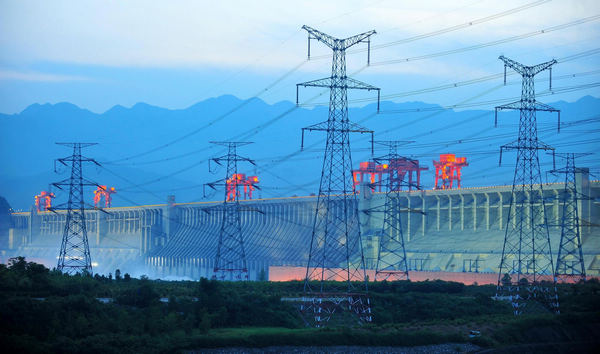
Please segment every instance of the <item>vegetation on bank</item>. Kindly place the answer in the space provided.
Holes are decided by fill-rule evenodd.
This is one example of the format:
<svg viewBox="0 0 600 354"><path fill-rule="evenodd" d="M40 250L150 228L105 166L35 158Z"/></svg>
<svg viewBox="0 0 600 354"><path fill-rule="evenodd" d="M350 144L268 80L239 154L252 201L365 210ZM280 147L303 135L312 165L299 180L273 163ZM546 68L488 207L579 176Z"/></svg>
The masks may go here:
<svg viewBox="0 0 600 354"><path fill-rule="evenodd" d="M278 345L334 345L407 346L470 341L481 346L506 347L513 345L534 345L529 350L548 351L544 343L570 343L582 348L597 344L600 333L600 285L595 279L584 284L563 285L559 287L562 314L558 316L547 314L514 318L508 304L490 299L496 288L492 286L469 286L459 283L437 281L415 282L379 282L370 284L370 295L375 323L353 327L316 329L306 328L294 304L280 301L281 297L292 297L301 294L301 282L218 282L209 280L172 282L132 278L115 271L115 277L68 276L16 257L6 265L0 265L0 342L8 352L106 353L111 352L176 352L181 350L215 347L260 347ZM481 336L469 339L470 330L480 330Z"/></svg>

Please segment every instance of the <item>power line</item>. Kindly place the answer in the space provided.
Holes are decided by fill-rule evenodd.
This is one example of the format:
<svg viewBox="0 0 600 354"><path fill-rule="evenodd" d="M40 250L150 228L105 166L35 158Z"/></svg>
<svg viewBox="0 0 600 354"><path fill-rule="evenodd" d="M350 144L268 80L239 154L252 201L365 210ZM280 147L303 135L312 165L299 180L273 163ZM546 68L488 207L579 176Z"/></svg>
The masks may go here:
<svg viewBox="0 0 600 354"><path fill-rule="evenodd" d="M400 59L389 60L371 63L372 66L377 66L401 63L422 60L459 53L470 51L520 40L556 31L588 22L600 19L600 15L595 15L581 19L535 31L526 33L519 35L471 46L438 52L417 56Z"/></svg>
<svg viewBox="0 0 600 354"><path fill-rule="evenodd" d="M371 46L372 50L380 49L401 44L404 44L431 37L440 35L462 29L467 28L517 13L521 11L541 5L552 0L539 0L541 1L536 1L508 10L478 19L472 20L461 24L448 27L438 30L415 36L391 42ZM359 53L367 50L364 49L356 49L348 52L350 54ZM322 56L311 57L311 59L324 59L329 57L324 55Z"/></svg>

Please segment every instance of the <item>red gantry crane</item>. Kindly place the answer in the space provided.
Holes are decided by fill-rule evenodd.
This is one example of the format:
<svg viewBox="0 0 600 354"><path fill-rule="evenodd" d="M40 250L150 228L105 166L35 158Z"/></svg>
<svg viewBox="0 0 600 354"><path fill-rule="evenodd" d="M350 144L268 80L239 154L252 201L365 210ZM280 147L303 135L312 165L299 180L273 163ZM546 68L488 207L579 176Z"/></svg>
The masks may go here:
<svg viewBox="0 0 600 354"><path fill-rule="evenodd" d="M227 201L239 200L238 191L238 187L243 186L243 200L254 198L252 196L253 191L257 188L259 181L257 176L250 176L246 177L246 175L241 173L237 173L232 175L232 177L226 180Z"/></svg>
<svg viewBox="0 0 600 354"><path fill-rule="evenodd" d="M452 189L455 180L457 183L457 188L461 189L461 168L469 165L468 164L465 157L456 157L455 154L440 154L440 161L432 161L436 169L435 180L435 189ZM442 182L440 185L439 181L441 177Z"/></svg>
<svg viewBox="0 0 600 354"><path fill-rule="evenodd" d="M396 159L391 159L389 164L376 165L374 162L361 162L358 170L353 170L353 183L354 191L364 181L365 175L368 175L370 183L373 185L378 184L378 192L381 192L382 176L385 172L391 174L391 185L394 191L398 191L402 190L402 183L408 174L408 187L410 191L415 187L420 186L420 176L421 172L429 168L418 165L420 161L404 157ZM374 185L371 189L375 191ZM413 183L416 178L416 185Z"/></svg>
<svg viewBox="0 0 600 354"><path fill-rule="evenodd" d="M46 211L50 209L52 205L52 199L56 197L55 196L54 193L49 192L45 191L41 191L40 194L35 196L35 203L37 211L39 212L43 210Z"/></svg>
<svg viewBox="0 0 600 354"><path fill-rule="evenodd" d="M116 192L115 188L113 187L108 188L106 185L101 185L97 187L97 188L94 192L94 206L97 207L100 202L102 197L104 197L105 201L105 205L106 209L111 207L112 198L112 194L115 194Z"/></svg>

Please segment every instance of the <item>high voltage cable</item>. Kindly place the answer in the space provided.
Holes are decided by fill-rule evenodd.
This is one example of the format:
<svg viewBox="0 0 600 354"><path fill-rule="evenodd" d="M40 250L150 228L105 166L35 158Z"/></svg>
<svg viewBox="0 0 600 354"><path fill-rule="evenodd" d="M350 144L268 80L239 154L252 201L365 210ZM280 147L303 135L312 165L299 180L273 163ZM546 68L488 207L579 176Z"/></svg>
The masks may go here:
<svg viewBox="0 0 600 354"><path fill-rule="evenodd" d="M553 145L554 147L565 146L574 146L582 144L587 144L593 142L598 139L590 139L582 141L572 141L572 137L565 134L558 140L570 140L566 143L558 143ZM504 134L500 134L493 136L488 136L480 138L476 141L483 141L481 140L489 141L490 139L495 140L502 138L513 136L515 135L511 133L506 133ZM555 128L547 128L538 130L539 133L548 133L547 135L542 134L541 137L543 139L550 137L554 132ZM496 158L498 155L491 153L484 156L470 161L478 161L489 158ZM586 124L594 121L590 119L585 119L578 122L571 122L573 123L577 123ZM477 176L480 170L475 170L474 172L470 172L469 175L470 177ZM486 167L482 167L480 171L487 171L490 169ZM599 121L600 117L596 116L595 121ZM579 125L577 124L571 124L568 126ZM487 146L492 145L490 144L486 144ZM457 145L455 144L448 144L451 145ZM497 152L496 150L491 152Z"/></svg>
<svg viewBox="0 0 600 354"><path fill-rule="evenodd" d="M413 148L434 147L432 146L462 144L470 142L485 141L513 136L515 134L509 133L499 134L468 140L470 139L465 139L454 141L438 142L434 144L423 144L411 146ZM596 122L600 120L600 117L595 117L572 122L564 123L564 127L573 126L581 124L586 124ZM589 139L587 140L577 141L560 144L555 144L558 146L564 146L576 144L581 144L598 141L598 139ZM540 133L552 131L555 129L553 128L539 129ZM160 199L161 197L154 192L146 190L145 192L152 194ZM290 188L286 188L285 191L294 188L298 189L299 185L291 185ZM317 181L312 181L302 185L302 187L307 186ZM479 151L473 154L490 154L487 152ZM261 170L274 175L274 173L270 172L266 168ZM410 156L425 156L422 154L413 154ZM115 175L117 175L110 170L103 168ZM176 188L179 190L186 189L185 187L183 188ZM470 172L469 176L474 176L474 174ZM279 179L288 181L281 177L278 177ZM565 136L565 139L570 139L570 137ZM125 179L129 183L134 183L126 179ZM285 158L289 158L288 154ZM489 156L493 158L493 155Z"/></svg>
<svg viewBox="0 0 600 354"><path fill-rule="evenodd" d="M489 105L506 102L510 102L520 99L514 96L514 98L494 99L495 100L482 101L471 103L461 103L447 106L427 107L410 109L388 110L390 111L381 110L380 114L412 113L446 110L461 108L473 107ZM591 83L571 86L554 88L551 91L547 90L541 92L536 96L545 96L552 95L556 93L569 92L588 89L600 86L600 82Z"/></svg>
<svg viewBox="0 0 600 354"><path fill-rule="evenodd" d="M303 61L262 90L230 111L208 123L208 124L179 138L173 140L148 151L132 155L128 157L116 160L110 162L113 163L129 160L146 155L167 147L196 134L203 129L211 126L225 117L246 105L252 98L256 98L286 78L307 62ZM540 0L520 7L502 12L482 19L474 20L469 22L470 25L477 24L485 22L521 11L547 2L551 0ZM442 30L404 40L405 41L412 41L447 32L453 31L464 25L458 25ZM390 44L382 44L380 47L392 45ZM374 48L379 48L378 46L374 46Z"/></svg>
<svg viewBox="0 0 600 354"><path fill-rule="evenodd" d="M524 39L539 35L548 33L563 29L588 22L600 19L600 15L596 15L563 24L515 36L471 46L450 50L433 53L419 56L376 62L371 63L371 66L377 66L401 63L422 60L459 53L465 52L515 41Z"/></svg>
<svg viewBox="0 0 600 354"><path fill-rule="evenodd" d="M599 19L600 19L600 15L593 15L595 16L586 17L578 20L565 23L561 25L554 26L532 32L525 33L520 35L505 38L489 42L461 48L423 55L401 59L389 60L371 63L372 66L387 65L434 58L447 55L466 52L473 50L484 48L528 38L542 34L553 32Z"/></svg>
<svg viewBox="0 0 600 354"><path fill-rule="evenodd" d="M425 119L431 118L440 114L441 112L442 111L447 109L443 109L437 108L438 112L428 116L424 117L417 118L413 120L392 128L388 128L386 132L387 133L398 129L403 128L409 125L421 122ZM462 102L466 102L477 97L479 97L486 93L485 92L474 96L467 100ZM371 115L362 120L358 123L362 123L372 118L375 115ZM567 57L565 58L570 58L578 57L583 53L578 53L578 54ZM440 130L439 128L435 130L433 131L436 131ZM414 137L409 137L410 140ZM359 138L359 142L360 140L362 138ZM500 87L502 86L498 86L498 88ZM446 108L449 109L451 108Z"/></svg>
<svg viewBox="0 0 600 354"><path fill-rule="evenodd" d="M504 73L498 73L496 74L488 75L477 78L426 88L408 91L392 94L383 95L379 98L382 100L404 97L450 89L476 84L504 77ZM585 51L561 58L555 60L559 63L563 63L584 57L600 53L600 48L596 48L594 49ZM576 77L594 75L600 73L600 70L589 71L552 77L553 79L558 80ZM372 102L375 100L371 98L362 98L356 99L348 100L349 103ZM511 71L506 74L508 76L516 75L515 71ZM324 105L327 103L321 102L312 105ZM538 81L548 81L549 79L543 78ZM510 85L517 84L519 83L508 83Z"/></svg>
<svg viewBox="0 0 600 354"><path fill-rule="evenodd" d="M410 146L416 148L427 147L431 147L443 145L449 145L467 143L471 141L475 142L480 141L484 141L496 138L504 138L514 136L513 132L512 133L498 134L492 136L488 136L479 138L455 140L444 142L439 142L431 144L422 144L412 145ZM294 157L299 155L300 150L278 157L268 158L274 160L271 164L257 167L259 171L263 171L267 168L271 168L284 161L288 161L292 159L297 160ZM564 129L568 127L580 124L585 124L598 121L600 118L592 118L575 121L576 122L563 122L561 125ZM460 122L454 124L454 125L473 120L491 114L491 112L486 112L474 117L470 117ZM310 148L303 151L308 152L322 152L322 150L310 150ZM546 129L540 129L540 131L549 131L555 128L548 128ZM310 147L320 145L321 141L320 141L312 145ZM477 134L490 130L486 128ZM361 121L361 122L375 115L373 114ZM439 127L436 131L444 129ZM361 148L352 150L361 150Z"/></svg>
<svg viewBox="0 0 600 354"><path fill-rule="evenodd" d="M146 155L170 146L180 141L192 136L205 129L215 124L227 116L242 108L250 102L286 78L307 62L303 61L276 80L268 86L247 100L244 101L226 113L221 115L207 124L181 137L142 153L135 154L124 158L103 163L114 164L122 161L126 161ZM452 88L494 79L499 77L500 73L485 77L466 81L427 89L420 90L394 95L383 96L387 98L399 97L435 91L448 88ZM550 29L538 31L539 33L545 33L600 18L600 14L566 24L552 27ZM147 164L177 159L208 150L211 148L207 147L201 149L167 158L140 163L137 164ZM577 59L581 57L591 55L600 52L600 48L566 57L560 60L562 62ZM369 99L361 99L354 102L366 101ZM363 68L358 71L364 70L364 66ZM302 107L307 106L303 104Z"/></svg>
<svg viewBox="0 0 600 354"><path fill-rule="evenodd" d="M410 147L413 148L420 148L433 147L443 145L452 145L461 144L467 142L473 142L488 141L491 139L505 138L514 136L514 133L504 133L500 134L496 134L482 137L465 138L453 140L441 141L433 143L411 144ZM561 123L561 129L565 129L569 127L583 124L587 124L596 122L600 122L600 116L593 116L593 118L584 119L566 123L568 122ZM550 127L541 129L537 129L539 133L553 131L557 128L555 127Z"/></svg>
<svg viewBox="0 0 600 354"><path fill-rule="evenodd" d="M536 1L508 10L485 17L466 22L465 23L449 27L423 34L399 40L377 45L372 45L370 50L374 50L411 42L447 33L461 29L471 27L475 25L491 21L503 17L534 7L550 2L552 0L539 0L541 1ZM350 54L367 51L364 49L356 49L348 52ZM324 56L319 56L311 57L311 59L323 59L331 57L323 55Z"/></svg>
<svg viewBox="0 0 600 354"><path fill-rule="evenodd" d="M403 44L447 33L476 25L494 20L503 17L517 13L521 11L547 3L552 0L540 0L512 9L489 16L483 18L477 19L457 25L434 31L428 33L415 36L396 41L389 42L384 44L374 45L370 49L378 49L396 45Z"/></svg>
<svg viewBox="0 0 600 354"><path fill-rule="evenodd" d="M278 179L287 183L291 186L287 188L278 188L282 190L295 190L302 189L308 191L305 187L306 187L319 181L317 180L308 182L301 185L293 185L286 179L277 175L276 175L267 168L258 168L263 172L273 175ZM425 144L410 146L413 148L429 147L442 145L446 146L449 145L462 144L471 142L468 138L456 141L440 142L433 144ZM498 134L492 136L488 136L480 138L472 139L472 142L487 141L514 136L513 132L512 133ZM565 126L571 126L600 121L600 117L593 119L586 119L565 124ZM584 143L594 142L598 139L589 139L587 140L570 142L559 144L555 144L556 147ZM493 157L494 150L490 151L469 151L469 155L489 155L489 157ZM436 154L410 154L414 157L436 156ZM539 132L549 132L554 130L554 128L548 128L544 129L540 129ZM288 154L283 158L286 160L290 158ZM568 135L562 139L571 139ZM468 176L474 176L471 172ZM181 190L186 188L177 188ZM265 186L263 189L267 189Z"/></svg>
<svg viewBox="0 0 600 354"><path fill-rule="evenodd" d="M433 143L412 144L408 147L412 149L416 149L432 147L449 146L477 142L495 140L502 138L509 138L514 136L514 133L505 133L488 135L481 137L474 137L482 133L491 130L486 127L480 131L471 135L470 137L455 140L441 141L437 141ZM594 116L591 118L584 119L571 122L561 122L561 129L568 129L569 127L593 123L600 122L600 116ZM555 131L556 126L538 129L538 132L542 133ZM433 156L434 150L428 153L413 154L410 156ZM571 138L565 135L572 132L569 130L560 135L565 137L561 139L569 139ZM360 148L355 150L361 150ZM442 130L438 128L437 130ZM407 138L411 139L412 137Z"/></svg>
<svg viewBox="0 0 600 354"><path fill-rule="evenodd" d="M423 89L403 92L395 94L382 95L381 100L404 97L421 94L456 88L498 79L503 77L504 73L499 73L468 80L447 84L437 86ZM565 75L555 76L551 79L558 80L579 77L599 74L600 70L589 71ZM349 103L370 102L375 100L369 98L362 98L360 99L353 99L348 101ZM506 85L519 85L521 82L511 82ZM511 76L517 74L513 71L507 73L507 76ZM594 54L600 53L600 48L596 49L595 50ZM538 81L547 81L550 79L541 79ZM321 105L322 103L314 105Z"/></svg>
<svg viewBox="0 0 600 354"><path fill-rule="evenodd" d="M168 175L159 177L150 181L126 187L127 189L134 188L140 185L151 184L165 179L186 171L204 162L208 161L208 159L204 159L191 165L178 170ZM443 110L462 107L467 107L467 101L486 94L490 91L502 87L500 86L487 91L486 91L459 104L448 107L434 107L434 110ZM577 89L595 87L600 85L600 83L592 83L594 84L581 85L564 88L559 88L546 94L568 90L575 90ZM269 125L285 116L294 110L297 107L295 107L277 116L269 122L262 124ZM496 103L496 101L488 101L469 105L488 105L492 102ZM395 130L410 124L410 122L403 125L388 130L388 132ZM384 111L381 113L398 113L401 111ZM313 100L322 95L322 93L314 96L308 101ZM427 111L432 109L423 108L425 109L418 109L417 112ZM240 136L254 135L248 132L247 133L237 135ZM375 115L373 114L361 121L361 122L371 118ZM252 128L251 131L254 131L258 128ZM359 71L364 70L363 66ZM545 95L542 92L540 96ZM499 101L503 102L506 100L501 100ZM188 152L184 155L190 154ZM416 119L413 123L417 121Z"/></svg>
<svg viewBox="0 0 600 354"><path fill-rule="evenodd" d="M443 146L459 144L469 142L486 141L490 139L505 138L513 136L515 134L509 133L495 135L469 139L463 139L425 144L418 144L410 146L413 148L417 148ZM188 166L166 176L162 176L150 181L143 183L135 184L124 188L129 189L157 182L173 176L180 173L188 170L200 164L209 161L206 159ZM278 160L264 166L259 166L256 170L263 172L267 170L267 168L272 168L285 161L292 159L302 151L297 149L297 151L284 155ZM585 123L593 122L598 120L598 118L588 119L571 122L566 122L562 124L565 127L576 125L580 122ZM474 117L470 117L462 121L470 121L491 113L487 112ZM319 145L322 141L317 141L317 142L308 147L308 148ZM376 114L371 114L360 122L367 120ZM540 129L540 132L551 130L555 128L548 128L546 129ZM397 127L390 130L395 130L400 127ZM435 130L440 130L443 128L439 128ZM322 152L319 149L318 152Z"/></svg>
<svg viewBox="0 0 600 354"><path fill-rule="evenodd" d="M600 15L596 15L564 24L517 36L511 37L505 39L473 46L458 49L411 58L375 63L370 65L384 65L399 62L403 62L422 59L472 50L525 38L562 29L594 20L600 18ZM290 70L265 88L260 91L249 99L243 102L229 111L201 127L191 132L162 145L159 146L145 152L139 153L120 159L108 162L109 163L115 163L125 161L144 156L175 144L180 141L190 137L207 128L215 124L227 116L242 108L255 98L267 91L274 86L299 69L307 61L303 61L295 67Z"/></svg>
<svg viewBox="0 0 600 354"><path fill-rule="evenodd" d="M573 146L587 144L598 141L598 139L591 139L575 141L572 141L572 137L561 134L562 136L560 140L570 140L567 142L554 144L554 147ZM471 163L485 159L496 158L497 155L493 153L498 151L485 152L483 151L478 151L474 154L469 150L468 154L473 155L485 155L471 160ZM590 118L568 123L568 126L573 126L581 124L586 124L600 121L600 117L596 116L595 118ZM469 171L469 177L476 177L490 171L488 167L481 167L483 168ZM507 133L505 134L501 134L479 138L476 139L479 141L493 139L495 140L501 137L509 137L515 135L511 133ZM549 133L541 136L543 139L553 134L554 128L539 129L539 133ZM437 154L433 152L426 154L411 154L411 156L426 156L428 157L433 155L434 159ZM461 143L461 141L449 141L447 145L454 145L457 143ZM434 144L426 144L429 146L434 146ZM571 133L573 132L569 131L567 132ZM490 143L485 145L491 145Z"/></svg>

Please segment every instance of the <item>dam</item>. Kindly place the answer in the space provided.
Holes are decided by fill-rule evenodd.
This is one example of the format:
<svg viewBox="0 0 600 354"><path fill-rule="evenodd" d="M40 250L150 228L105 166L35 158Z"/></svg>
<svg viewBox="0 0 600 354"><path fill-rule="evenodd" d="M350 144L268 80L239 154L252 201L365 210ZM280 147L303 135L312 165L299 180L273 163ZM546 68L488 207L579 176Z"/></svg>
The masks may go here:
<svg viewBox="0 0 600 354"><path fill-rule="evenodd" d="M219 202L176 203L172 195L166 204L117 207L86 211L87 230L94 272L107 274L118 269L133 276L147 275L152 278L173 279L195 279L212 277L222 215ZM400 213L409 271L434 274L438 272L497 275L512 194L512 186L491 186L458 189L397 191L393 193L394 212ZM315 195L239 201L243 207L241 222L250 279L278 280L300 278L301 269L307 265L316 201ZM11 213L7 230L0 238L0 257L4 263L9 257L22 256L50 267L56 266L66 216L64 212L38 211L33 207L30 212ZM600 277L600 181L591 181L585 171L576 176L579 193L587 197L578 199L583 254L587 275ZM357 198L366 269L375 269L382 224L382 213L370 212L384 203L385 193L373 192L367 184L362 184ZM543 184L544 211L549 227L554 262L560 241L564 183Z"/></svg>

